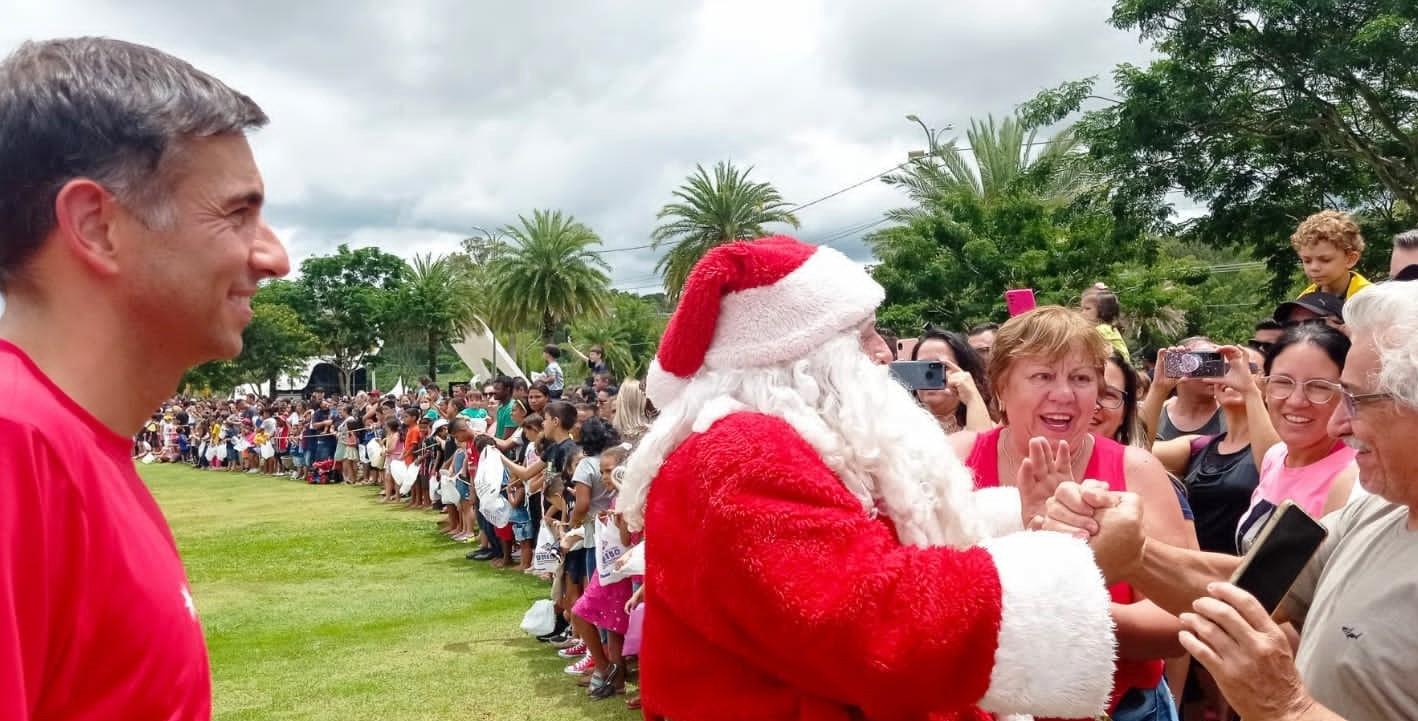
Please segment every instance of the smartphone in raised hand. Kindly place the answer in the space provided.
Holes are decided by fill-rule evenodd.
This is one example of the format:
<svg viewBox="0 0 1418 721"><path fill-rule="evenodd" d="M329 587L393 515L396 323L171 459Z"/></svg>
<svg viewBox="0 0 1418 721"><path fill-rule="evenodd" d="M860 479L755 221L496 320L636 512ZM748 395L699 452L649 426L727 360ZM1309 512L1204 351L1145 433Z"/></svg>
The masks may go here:
<svg viewBox="0 0 1418 721"><path fill-rule="evenodd" d="M1227 361L1219 351L1186 351L1184 352L1169 352L1166 356L1164 372L1168 378L1220 378L1225 376L1227 371Z"/></svg>
<svg viewBox="0 0 1418 721"><path fill-rule="evenodd" d="M890 372L895 379L909 390L937 390L945 388L946 372L943 362L937 361L919 361L900 361L892 362L889 366Z"/></svg>
<svg viewBox="0 0 1418 721"><path fill-rule="evenodd" d="M1007 310L1010 317L1015 317L1035 308L1037 303L1033 289L1013 289L1004 291Z"/></svg>

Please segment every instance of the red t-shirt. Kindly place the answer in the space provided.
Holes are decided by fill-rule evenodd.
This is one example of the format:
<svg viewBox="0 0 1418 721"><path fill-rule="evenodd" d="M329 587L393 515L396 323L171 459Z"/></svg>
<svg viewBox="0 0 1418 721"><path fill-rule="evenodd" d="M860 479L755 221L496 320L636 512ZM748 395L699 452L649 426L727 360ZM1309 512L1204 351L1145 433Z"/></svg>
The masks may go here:
<svg viewBox="0 0 1418 721"><path fill-rule="evenodd" d="M404 454L403 458L405 463L413 464L419 445L422 440L422 435L421 430L416 426L412 426L406 433L404 441Z"/></svg>
<svg viewBox="0 0 1418 721"><path fill-rule="evenodd" d="M0 718L9 721L207 721L211 715L210 671L201 627L175 542L157 504L134 469L129 440L109 430L55 386L18 347L0 339L0 465Z"/></svg>

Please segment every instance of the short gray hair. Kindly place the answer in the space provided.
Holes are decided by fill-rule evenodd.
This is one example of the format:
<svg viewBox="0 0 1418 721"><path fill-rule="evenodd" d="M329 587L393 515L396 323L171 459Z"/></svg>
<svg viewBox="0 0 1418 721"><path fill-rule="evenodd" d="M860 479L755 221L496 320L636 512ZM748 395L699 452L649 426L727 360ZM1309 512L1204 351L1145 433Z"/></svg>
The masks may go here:
<svg viewBox="0 0 1418 721"><path fill-rule="evenodd" d="M0 289L24 266L56 224L53 201L65 183L84 176L102 184L145 223L157 228L171 224L167 179L162 170L186 138L238 133L265 125L269 119L254 101L186 62L155 49L113 39L88 37L24 43L0 64L0 222Z"/></svg>
<svg viewBox="0 0 1418 721"><path fill-rule="evenodd" d="M1393 239L1393 247L1411 250L1418 249L1418 229L1406 231L1397 235Z"/></svg>
<svg viewBox="0 0 1418 721"><path fill-rule="evenodd" d="M1344 304L1343 313L1346 326L1355 338L1368 337L1374 340L1380 356L1376 391L1390 393L1401 403L1418 411L1418 282L1389 281L1374 285L1355 295Z"/></svg>

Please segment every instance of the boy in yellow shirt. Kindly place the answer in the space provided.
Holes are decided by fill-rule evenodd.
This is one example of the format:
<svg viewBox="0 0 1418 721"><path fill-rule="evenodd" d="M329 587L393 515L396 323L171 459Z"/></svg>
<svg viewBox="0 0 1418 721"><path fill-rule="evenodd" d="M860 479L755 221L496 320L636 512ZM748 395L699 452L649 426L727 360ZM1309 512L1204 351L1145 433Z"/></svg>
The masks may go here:
<svg viewBox="0 0 1418 721"><path fill-rule="evenodd" d="M1299 256L1304 271L1311 284L1300 295L1321 291L1347 299L1372 284L1365 277L1353 270L1359 259L1365 244L1359 227L1349 214L1335 210L1324 210L1310 216L1303 221L1291 237L1292 246Z"/></svg>

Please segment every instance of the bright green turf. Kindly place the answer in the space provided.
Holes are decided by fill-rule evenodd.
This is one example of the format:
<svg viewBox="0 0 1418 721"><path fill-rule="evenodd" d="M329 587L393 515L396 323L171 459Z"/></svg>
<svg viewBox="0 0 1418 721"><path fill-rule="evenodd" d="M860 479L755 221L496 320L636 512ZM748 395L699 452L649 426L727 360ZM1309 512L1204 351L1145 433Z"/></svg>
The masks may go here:
<svg viewBox="0 0 1418 721"><path fill-rule="evenodd" d="M205 629L213 668L216 721L281 720L353 721L394 719L467 721L477 719L631 719L622 698L592 703L562 670L566 663L517 628L524 612L548 587L516 571L499 571L463 558L471 546L450 542L436 532L434 514L378 505L371 487L311 486L289 480L152 465L140 467L175 531Z"/></svg>

